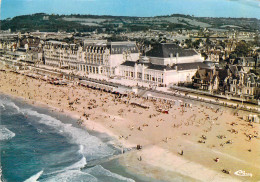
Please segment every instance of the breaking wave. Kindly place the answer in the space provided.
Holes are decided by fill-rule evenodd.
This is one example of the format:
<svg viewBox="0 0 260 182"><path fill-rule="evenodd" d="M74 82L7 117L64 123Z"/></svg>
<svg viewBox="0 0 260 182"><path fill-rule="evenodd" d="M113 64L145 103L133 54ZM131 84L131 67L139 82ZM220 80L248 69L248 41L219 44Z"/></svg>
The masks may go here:
<svg viewBox="0 0 260 182"><path fill-rule="evenodd" d="M44 171L40 171L24 181L25 182L69 182L73 181L92 182L134 182L134 180L122 176L118 174L113 173L99 165L90 168L86 168L88 161L97 160L111 156L117 152L114 149L97 137L89 134L86 130L79 128L75 127L71 124L64 123L60 120L53 117L49 115L40 113L36 111L31 108L26 108L18 107L14 102L2 101L0 99L0 107L8 109L5 113L14 114L20 113L27 116L26 118L32 118L29 122L35 121L35 122L49 126L62 135L69 139L69 143L73 144L77 144L78 147L76 152L74 149L64 152L55 154L51 154L46 156L49 161L50 162L48 166L44 167ZM5 127L1 127L0 130L0 140L7 140L13 138L16 134ZM42 133L42 136L45 132L40 126L35 127L38 133ZM73 151L79 154L73 157L72 156ZM71 161L75 161L68 165L67 164ZM61 163L54 163L59 161ZM67 160L62 160L63 158ZM70 159L70 155L72 158ZM1 176L1 170L0 173Z"/></svg>
<svg viewBox="0 0 260 182"><path fill-rule="evenodd" d="M0 141L7 140L11 139L11 138L15 137L15 133L14 133L5 127L1 126L0 131Z"/></svg>
<svg viewBox="0 0 260 182"><path fill-rule="evenodd" d="M2 167L0 165L0 182L2 182Z"/></svg>
<svg viewBox="0 0 260 182"><path fill-rule="evenodd" d="M11 102L6 102L4 100L1 104L3 107L4 105L4 109L6 105L7 106L14 108L17 112L20 112L20 109L15 103Z"/></svg>
<svg viewBox="0 0 260 182"><path fill-rule="evenodd" d="M113 155L115 151L105 143L100 140L100 139L96 137L91 135L85 130L72 126L72 124L67 124L63 123L59 120L51 116L44 114L39 113L30 109L24 109L21 111L25 114L27 114L30 116L35 116L39 118L40 118L38 122L50 126L54 128L59 132L64 134L71 138L71 142L74 143L78 144L81 148L80 152L84 155L88 156L88 160L92 160Z"/></svg>
<svg viewBox="0 0 260 182"><path fill-rule="evenodd" d="M37 180L39 179L43 172L43 170L41 171L36 174L32 176L28 179L23 182L39 182Z"/></svg>

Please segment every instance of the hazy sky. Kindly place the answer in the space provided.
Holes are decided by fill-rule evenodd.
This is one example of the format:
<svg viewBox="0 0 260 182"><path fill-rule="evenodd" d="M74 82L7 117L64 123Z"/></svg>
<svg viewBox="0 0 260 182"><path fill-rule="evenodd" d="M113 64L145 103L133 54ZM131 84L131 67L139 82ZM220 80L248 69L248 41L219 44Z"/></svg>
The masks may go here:
<svg viewBox="0 0 260 182"><path fill-rule="evenodd" d="M1 19L5 19L9 17L13 17L19 15L31 14L40 12L60 14L85 14L108 15L137 16L147 16L168 15L178 13L199 16L222 17L252 17L260 19L260 0L4 0L0 0L1 4Z"/></svg>

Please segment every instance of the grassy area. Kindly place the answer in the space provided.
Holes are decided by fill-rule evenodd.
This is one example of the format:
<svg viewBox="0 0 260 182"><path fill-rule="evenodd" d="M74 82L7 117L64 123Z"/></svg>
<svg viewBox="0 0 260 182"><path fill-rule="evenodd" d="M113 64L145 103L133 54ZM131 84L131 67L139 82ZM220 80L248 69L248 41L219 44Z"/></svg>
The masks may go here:
<svg viewBox="0 0 260 182"><path fill-rule="evenodd" d="M109 32L136 31L152 29L155 30L166 30L170 31L182 29L188 29L186 30L197 29L209 28L216 29L234 29L246 31L255 31L260 29L260 20L252 18L219 18L197 17L193 17L193 16L176 14L168 16L144 17L107 16L87 15L49 15L42 13L37 14L20 16L11 19L1 20L1 29L6 30L10 29L13 31L22 31L22 32L39 30L40 31L59 31L76 32L74 31L83 32L90 32L96 30L99 32ZM45 20L45 16L49 16L47 20Z"/></svg>

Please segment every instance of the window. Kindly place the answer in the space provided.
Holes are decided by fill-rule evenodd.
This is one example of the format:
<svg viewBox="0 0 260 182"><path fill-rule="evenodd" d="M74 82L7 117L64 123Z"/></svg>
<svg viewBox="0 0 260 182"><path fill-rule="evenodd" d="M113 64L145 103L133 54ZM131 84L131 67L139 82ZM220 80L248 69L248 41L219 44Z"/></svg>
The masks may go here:
<svg viewBox="0 0 260 182"><path fill-rule="evenodd" d="M149 80L149 74L145 74L145 80Z"/></svg>
<svg viewBox="0 0 260 182"><path fill-rule="evenodd" d="M141 79L142 77L142 73L138 72L137 75L137 77Z"/></svg>

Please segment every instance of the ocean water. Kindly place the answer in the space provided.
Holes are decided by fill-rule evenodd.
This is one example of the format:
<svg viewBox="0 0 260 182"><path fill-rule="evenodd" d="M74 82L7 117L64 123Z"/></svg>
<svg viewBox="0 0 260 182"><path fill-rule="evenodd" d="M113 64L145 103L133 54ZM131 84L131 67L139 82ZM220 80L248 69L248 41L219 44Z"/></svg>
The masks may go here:
<svg viewBox="0 0 260 182"><path fill-rule="evenodd" d="M44 13L65 14L83 14L106 15L129 16L152 16L176 14L176 13L192 15L203 17L235 17L260 18L260 0L146 0L142 1L138 0L2 0L1 7L1 19L11 18L15 16L29 14L44 12Z"/></svg>
<svg viewBox="0 0 260 182"><path fill-rule="evenodd" d="M53 113L47 109L32 106L5 96L0 95L0 150L1 154L0 161L0 174L2 182L57 182L95 182L99 181L104 182L125 182L142 181L137 178L127 174L123 170L116 173L110 171L109 166L114 167L115 162L111 161L109 165L102 166L102 161L106 161L111 156L118 155L120 151L111 145L111 140L103 134L94 134L76 125L76 121L64 115L60 115L57 113ZM88 166L89 162L94 165Z"/></svg>

